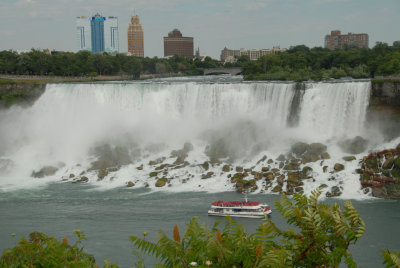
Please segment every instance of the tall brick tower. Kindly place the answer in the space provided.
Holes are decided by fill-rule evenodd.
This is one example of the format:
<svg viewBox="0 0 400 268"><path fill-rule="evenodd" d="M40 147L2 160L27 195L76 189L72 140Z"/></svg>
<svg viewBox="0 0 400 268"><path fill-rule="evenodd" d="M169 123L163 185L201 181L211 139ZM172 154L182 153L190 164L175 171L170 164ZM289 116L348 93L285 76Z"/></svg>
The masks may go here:
<svg viewBox="0 0 400 268"><path fill-rule="evenodd" d="M144 46L143 31L142 26L140 23L139 16L135 15L136 16L131 16L131 23L129 24L128 33L127 32L128 38L128 52L135 56L140 57L144 57Z"/></svg>

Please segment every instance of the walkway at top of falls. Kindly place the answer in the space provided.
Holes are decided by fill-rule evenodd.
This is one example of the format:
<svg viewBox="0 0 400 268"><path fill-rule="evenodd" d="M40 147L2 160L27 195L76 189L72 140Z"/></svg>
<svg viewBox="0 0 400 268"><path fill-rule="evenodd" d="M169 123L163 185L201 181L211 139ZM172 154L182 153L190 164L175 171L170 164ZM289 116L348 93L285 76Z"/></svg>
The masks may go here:
<svg viewBox="0 0 400 268"><path fill-rule="evenodd" d="M235 75L237 75L241 73L242 72L241 68L237 67L232 67L234 68L208 68L204 69L204 75L220 73Z"/></svg>

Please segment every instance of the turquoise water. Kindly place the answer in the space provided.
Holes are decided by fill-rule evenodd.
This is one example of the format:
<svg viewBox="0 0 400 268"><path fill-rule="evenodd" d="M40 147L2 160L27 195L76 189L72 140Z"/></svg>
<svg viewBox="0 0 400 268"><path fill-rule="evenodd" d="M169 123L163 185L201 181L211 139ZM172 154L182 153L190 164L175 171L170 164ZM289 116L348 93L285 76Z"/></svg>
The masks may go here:
<svg viewBox="0 0 400 268"><path fill-rule="evenodd" d="M103 191L99 191L91 186L83 184L59 183L53 183L42 189L5 192L0 193L0 251L13 246L16 240L10 234L16 233L17 237L26 236L31 232L36 231L52 234L60 240L65 236L72 242L74 237L73 230L78 228L85 233L88 239L84 244L87 252L94 254L97 263L102 264L106 258L113 262L117 262L121 267L132 267L135 263L135 257L132 253L133 247L129 240L130 235L140 235L145 231L149 233L149 240L155 241L157 232L162 229L168 234L172 234L173 225L178 224L181 232L192 217L199 216L201 222L205 222L210 226L220 218L207 216L207 210L211 202L219 199L232 200L242 200L242 195L232 192L215 193L197 192L168 193L162 192L150 192L146 189L120 188ZM400 201L372 200L366 201L352 201L366 223L366 234L351 250L358 264L362 267L383 267L379 249L400 250ZM272 203L280 197L276 195L268 195L258 194L250 196L250 200L266 202L271 205L273 210L272 219L279 227L287 227ZM254 231L261 220L256 219L236 219L245 227L248 232ZM154 262L152 258L146 258L147 267L152 267ZM333 202L334 198L327 201Z"/></svg>

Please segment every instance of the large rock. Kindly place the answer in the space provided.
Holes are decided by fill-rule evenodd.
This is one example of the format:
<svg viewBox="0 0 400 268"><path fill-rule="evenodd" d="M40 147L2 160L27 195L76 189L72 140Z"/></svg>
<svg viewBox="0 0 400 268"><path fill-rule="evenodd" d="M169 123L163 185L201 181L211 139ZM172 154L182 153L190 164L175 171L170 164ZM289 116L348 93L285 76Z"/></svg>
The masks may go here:
<svg viewBox="0 0 400 268"><path fill-rule="evenodd" d="M127 165L132 163L130 155L128 149L125 147L118 146L114 147L108 144L104 144L106 145L99 146L92 150L92 154L97 157L97 160L91 163L91 166L88 171L93 170L108 169L108 168L120 166Z"/></svg>
<svg viewBox="0 0 400 268"><path fill-rule="evenodd" d="M58 168L53 166L46 166L40 169L40 170L36 172L34 170L31 174L31 177L38 178L42 178L48 176L54 175L58 170Z"/></svg>
<svg viewBox="0 0 400 268"><path fill-rule="evenodd" d="M211 178L214 174L214 172L208 172L207 174L203 174L201 179L207 179Z"/></svg>
<svg viewBox="0 0 400 268"><path fill-rule="evenodd" d="M310 154L315 155L321 155L321 154L326 152L327 148L327 146L321 143L312 143L311 145L310 143L308 150L307 150Z"/></svg>
<svg viewBox="0 0 400 268"><path fill-rule="evenodd" d="M108 171L104 169L102 169L98 171L98 180L102 180L108 175Z"/></svg>
<svg viewBox="0 0 400 268"><path fill-rule="evenodd" d="M254 179L248 180L241 179L236 182L235 186L238 192L243 192L248 190L255 191L257 188L256 181Z"/></svg>
<svg viewBox="0 0 400 268"><path fill-rule="evenodd" d="M161 187L165 186L168 180L168 179L164 177L159 179L158 179L155 184L156 187Z"/></svg>
<svg viewBox="0 0 400 268"><path fill-rule="evenodd" d="M356 157L354 156L344 156L342 159L345 161L351 161L356 160Z"/></svg>
<svg viewBox="0 0 400 268"><path fill-rule="evenodd" d="M350 154L359 154L365 151L368 143L365 139L359 136L356 136L356 137L352 139L348 139L343 141L338 144L343 151Z"/></svg>
<svg viewBox="0 0 400 268"><path fill-rule="evenodd" d="M400 191L398 188L398 184L387 184L382 187L372 187L372 196L379 198L390 199L395 199L399 200L400 198Z"/></svg>
<svg viewBox="0 0 400 268"><path fill-rule="evenodd" d="M334 170L338 172L339 171L341 171L345 169L344 165L339 163L336 163L334 166Z"/></svg>
<svg viewBox="0 0 400 268"><path fill-rule="evenodd" d="M230 172L230 166L229 165L225 165L222 167L222 171L225 172Z"/></svg>
<svg viewBox="0 0 400 268"><path fill-rule="evenodd" d="M89 181L88 177L84 176L80 176L82 177L80 179L73 182L73 183L88 182Z"/></svg>
<svg viewBox="0 0 400 268"><path fill-rule="evenodd" d="M308 149L309 145L306 143L302 142L298 142L293 145L292 144L291 151L291 152L299 156L306 152Z"/></svg>
<svg viewBox="0 0 400 268"><path fill-rule="evenodd" d="M205 161L202 165L201 163L202 168L207 171L209 168L209 162Z"/></svg>
<svg viewBox="0 0 400 268"><path fill-rule="evenodd" d="M333 186L331 189L331 191L326 193L326 196L329 197L336 197L341 195L341 192L339 187L337 186Z"/></svg>
<svg viewBox="0 0 400 268"><path fill-rule="evenodd" d="M128 181L126 187L133 187L135 185L134 182L130 181Z"/></svg>
<svg viewBox="0 0 400 268"><path fill-rule="evenodd" d="M386 159L382 166L383 169L391 169L394 165L394 161L395 161L394 157L388 157L390 158Z"/></svg>
<svg viewBox="0 0 400 268"><path fill-rule="evenodd" d="M259 172L253 171L252 174L253 175L255 180L259 180L262 179L263 175L263 174Z"/></svg>

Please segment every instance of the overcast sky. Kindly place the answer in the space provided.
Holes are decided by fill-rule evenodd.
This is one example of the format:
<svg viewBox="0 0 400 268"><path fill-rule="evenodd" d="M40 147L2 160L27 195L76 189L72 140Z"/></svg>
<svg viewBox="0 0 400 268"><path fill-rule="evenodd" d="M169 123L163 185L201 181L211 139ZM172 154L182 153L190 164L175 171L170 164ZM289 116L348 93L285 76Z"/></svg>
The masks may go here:
<svg viewBox="0 0 400 268"><path fill-rule="evenodd" d="M371 48L378 40L391 44L396 40L400 40L400 0L0 0L0 50L28 50L32 48L49 48L64 51L77 51L76 30L76 16L91 16L98 12L104 16L117 16L119 20L119 30L120 52L127 52L127 30L130 16L135 13L139 15L144 30L145 56L163 56L163 37L174 28L179 28L184 36L194 37L195 48L200 47L201 55L208 55L214 58L219 58L220 52L225 46L232 49L247 48L270 48L277 45L283 48L303 44L311 47L324 45L324 36L337 28L343 32L368 33Z"/></svg>

